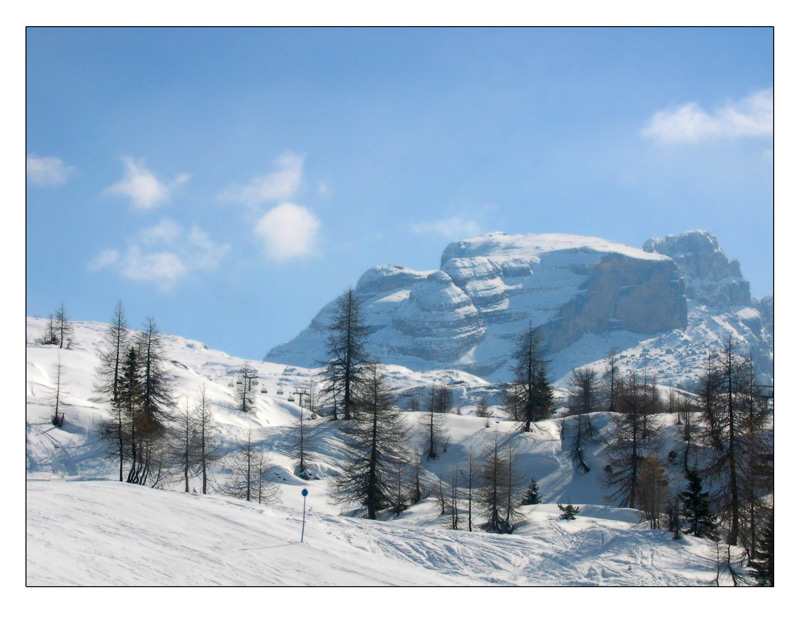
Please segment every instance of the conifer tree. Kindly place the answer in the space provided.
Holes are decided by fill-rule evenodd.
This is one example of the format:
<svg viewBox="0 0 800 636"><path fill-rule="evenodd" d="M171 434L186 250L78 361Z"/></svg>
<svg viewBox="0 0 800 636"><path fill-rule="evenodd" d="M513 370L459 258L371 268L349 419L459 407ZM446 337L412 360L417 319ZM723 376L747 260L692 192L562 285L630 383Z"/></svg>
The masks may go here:
<svg viewBox="0 0 800 636"><path fill-rule="evenodd" d="M44 345L54 345L59 343L58 335L55 320L52 314L49 314L48 323L42 336L37 343Z"/></svg>
<svg viewBox="0 0 800 636"><path fill-rule="evenodd" d="M197 453L198 443L198 437L197 432L190 408L189 400L187 396L181 415L177 420L177 426L173 434L173 446L172 450L175 463L182 473L184 482L184 492L190 492L190 478L196 476L198 467Z"/></svg>
<svg viewBox="0 0 800 636"><path fill-rule="evenodd" d="M302 403L303 395L301 393L300 398L301 405L300 408L300 416L297 421L297 425L294 430L293 451L293 456L296 462L296 474L303 479L310 480L312 475L309 469L309 462L313 461L311 437L309 435L309 426L304 415Z"/></svg>
<svg viewBox="0 0 800 636"><path fill-rule="evenodd" d="M367 363L366 345L368 329L364 321L361 304L351 286L337 299L325 341L328 360L323 363L327 366L324 372L325 382L323 393L333 400L335 419L339 409L345 421L352 418L360 387L365 380L365 370Z"/></svg>
<svg viewBox="0 0 800 636"><path fill-rule="evenodd" d="M606 466L604 480L606 487L613 490L607 499L622 507L634 508L640 500L639 494L641 469L644 458L655 454L659 447L659 430L649 412L646 387L638 380L635 373L631 371L617 398L616 411L612 416L612 425L607 450L609 462Z"/></svg>
<svg viewBox="0 0 800 636"><path fill-rule="evenodd" d="M130 349L127 363L128 381L131 387L136 389L128 395L129 417L131 429L130 439L132 463L128 476L128 483L146 484L151 475L151 468L159 469L164 448L166 426L171 418L175 407L171 391L170 379L165 368L162 339L153 319L148 318L142 331L135 336L135 349Z"/></svg>
<svg viewBox="0 0 800 636"><path fill-rule="evenodd" d="M431 398L431 403L430 408L435 412L439 414L444 414L448 413L452 410L453 402L453 397L451 392L445 384L436 384L434 383L431 388L432 393Z"/></svg>
<svg viewBox="0 0 800 636"><path fill-rule="evenodd" d="M482 527L488 532L497 533L509 533L513 532L515 522L519 519L520 515L517 509L520 482L516 464L516 457L510 442L504 450L500 444L498 435L496 433L492 444L487 450L480 471L481 486L477 492L476 501L484 516L485 521Z"/></svg>
<svg viewBox="0 0 800 636"><path fill-rule="evenodd" d="M504 392L507 413L521 424L521 431L530 432L532 423L545 419L552 413L554 402L552 388L547 377L548 361L543 357L541 342L538 332L530 325L519 337L513 354L514 364L512 371L513 379Z"/></svg>
<svg viewBox="0 0 800 636"><path fill-rule="evenodd" d="M117 457L119 461L119 481L123 481L124 463L126 455L126 440L124 420L125 414L125 405L121 397L122 371L126 353L129 349L130 338L122 304L118 300L112 321L105 333L98 355L100 363L95 372L95 380L94 389L110 403L111 417L101 422L100 435L109 446L109 455Z"/></svg>
<svg viewBox="0 0 800 636"><path fill-rule="evenodd" d="M403 463L407 454L407 432L400 413L396 410L394 397L385 384L380 366L376 363L370 363L361 373L358 400L352 407L351 418L341 429L345 445L344 458L340 466L340 474L332 480L331 495L334 501L343 504L355 504L362 508L369 519L375 519L378 511L390 505L393 482L392 471L398 463Z"/></svg>
<svg viewBox="0 0 800 636"><path fill-rule="evenodd" d="M759 586L774 586L774 513L771 508L757 543L757 545L751 564L753 574L757 581Z"/></svg>
<svg viewBox="0 0 800 636"><path fill-rule="evenodd" d="M415 504L422 500L423 496L422 487L422 475L423 469L421 463L417 457L411 464L412 483L409 497L411 504Z"/></svg>
<svg viewBox="0 0 800 636"><path fill-rule="evenodd" d="M140 424L142 418L139 356L135 347L129 346L122 363L121 372L121 379L118 390L120 404L123 414L124 428L124 438L128 444L127 455L131 463L126 479L127 483L139 483L139 467L141 451L139 438Z"/></svg>
<svg viewBox="0 0 800 636"><path fill-rule="evenodd" d="M561 519L568 520L573 520L577 517L575 516L580 513L580 508L569 503L565 506L562 506L560 503L556 505L562 513L560 516Z"/></svg>
<svg viewBox="0 0 800 636"><path fill-rule="evenodd" d="M252 411L254 407L253 384L258 376L256 370L246 361L240 370L236 383L237 408L244 413L248 413Z"/></svg>
<svg viewBox="0 0 800 636"><path fill-rule="evenodd" d="M568 405L569 411L574 417L569 428L562 426L562 439L567 443L575 468L581 472L586 473L591 470L586 457L585 446L595 438L596 433L591 421L591 413L597 410L599 393L595 370L585 369L574 369L568 382ZM564 425L568 424L565 417Z"/></svg>
<svg viewBox="0 0 800 636"><path fill-rule="evenodd" d="M664 468L656 455L649 455L642 459L639 472L636 493L636 505L643 513L645 520L649 521L651 529L659 529L661 525L661 517L669 496L668 482Z"/></svg>
<svg viewBox="0 0 800 636"><path fill-rule="evenodd" d="M437 497L439 504L440 515L444 516L443 515L447 514L447 501L446 490L444 482L441 473L437 477Z"/></svg>
<svg viewBox="0 0 800 636"><path fill-rule="evenodd" d="M539 488L537 483L532 477L527 490L525 493L521 502L521 505L536 505L541 503L541 497L539 493Z"/></svg>
<svg viewBox="0 0 800 636"><path fill-rule="evenodd" d="M698 537L704 537L714 540L718 540L715 517L711 512L709 501L709 494L702 489L702 478L696 470L691 470L686 474L687 488L679 494L682 518L689 525L683 532Z"/></svg>
<svg viewBox="0 0 800 636"><path fill-rule="evenodd" d="M202 494L208 494L210 479L211 475L210 470L212 465L220 461L222 457L216 432L211 405L206 393L206 388L204 383L199 392L193 414L198 439L197 444L197 449L199 457L199 475L202 480Z"/></svg>
<svg viewBox="0 0 800 636"><path fill-rule="evenodd" d="M420 416L419 424L423 432L424 438L423 455L428 460L436 460L445 449L447 437L442 410L440 387L435 384L431 384L425 402L425 412Z"/></svg>
<svg viewBox="0 0 800 636"><path fill-rule="evenodd" d="M612 412L616 410L616 401L620 391L621 377L618 360L615 349L612 348L609 353L603 378L604 382L606 405L606 410Z"/></svg>
<svg viewBox="0 0 800 636"><path fill-rule="evenodd" d="M449 517L447 527L454 530L458 530L460 522L459 509L459 503L461 492L459 485L459 471L458 467L454 467L451 471L450 480L446 505L446 513Z"/></svg>
<svg viewBox="0 0 800 636"><path fill-rule="evenodd" d="M228 461L231 473L231 477L224 490L228 495L238 498L259 503L273 503L279 501L280 489L278 485L265 479L266 463L263 449L253 440L252 429L248 429L246 438L239 442L237 450L228 456Z"/></svg>
<svg viewBox="0 0 800 636"><path fill-rule="evenodd" d="M491 410L487 403L487 399L485 395L480 397L478 402L476 406L475 415L481 418L487 419L491 417Z"/></svg>
<svg viewBox="0 0 800 636"><path fill-rule="evenodd" d="M63 302L62 302L56 311L55 318L55 330L58 341L59 348L70 348L73 331L73 326L69 320Z"/></svg>
<svg viewBox="0 0 800 636"><path fill-rule="evenodd" d="M61 410L62 393L63 393L61 384L62 370L62 366L60 354L59 353L56 369L56 384L54 396L54 409L53 414L51 417L51 423L56 427L62 427L64 423L64 414Z"/></svg>
<svg viewBox="0 0 800 636"><path fill-rule="evenodd" d="M467 453L467 465L466 472L462 471L464 477L467 499L467 517L468 531L472 533L473 527L473 505L475 485L478 478L478 468L474 452L472 446L470 446Z"/></svg>
<svg viewBox="0 0 800 636"><path fill-rule="evenodd" d="M392 476L393 483L390 495L390 508L391 512L398 516L410 506L411 500L414 495L410 495L409 478L409 464L405 461L398 461L389 469Z"/></svg>
<svg viewBox="0 0 800 636"><path fill-rule="evenodd" d="M700 385L711 387L710 393L702 395L707 442L713 454L703 474L717 485L711 493L711 501L726 529L725 541L730 545L744 545L751 552L752 535L748 526L748 501L756 505L757 500L771 492L771 470L767 465L759 479L759 469L753 464L761 457L769 457L769 450L765 441L765 428L767 414L760 397L754 392L755 384L752 361L746 360L736 353L732 338L727 343L715 359L710 359L707 375Z"/></svg>
<svg viewBox="0 0 800 636"><path fill-rule="evenodd" d="M677 418L677 424L680 429L682 439L684 443L683 462L684 473L688 474L690 470L690 465L694 465L694 461L690 461L695 453L697 448L698 428L697 420L698 410L695 404L687 398L683 397L675 398L673 408Z"/></svg>

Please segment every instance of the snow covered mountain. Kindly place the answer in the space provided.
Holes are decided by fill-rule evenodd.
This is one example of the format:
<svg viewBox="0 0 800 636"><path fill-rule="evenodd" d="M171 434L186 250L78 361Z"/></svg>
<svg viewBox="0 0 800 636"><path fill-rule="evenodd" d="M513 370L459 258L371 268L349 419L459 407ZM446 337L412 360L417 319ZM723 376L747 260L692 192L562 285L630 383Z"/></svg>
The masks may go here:
<svg viewBox="0 0 800 636"><path fill-rule="evenodd" d="M394 265L374 267L363 274L355 287L370 330L370 353L383 361L416 370L459 369L494 382L507 381L514 337L530 324L540 329L553 364L553 379L563 378L572 368L601 362L612 348L619 354L624 368L646 368L669 385L689 385L700 371L706 350L720 346L730 333L741 346L742 352L753 356L763 383L772 383L772 298L750 299L749 283L742 278L738 262L728 260L712 235L697 231L648 241L642 250L598 238L565 235L507 235L501 232L452 243L444 250L439 270L420 272ZM297 337L270 350L264 360L313 367L325 358L324 332L336 303L328 303Z"/></svg>

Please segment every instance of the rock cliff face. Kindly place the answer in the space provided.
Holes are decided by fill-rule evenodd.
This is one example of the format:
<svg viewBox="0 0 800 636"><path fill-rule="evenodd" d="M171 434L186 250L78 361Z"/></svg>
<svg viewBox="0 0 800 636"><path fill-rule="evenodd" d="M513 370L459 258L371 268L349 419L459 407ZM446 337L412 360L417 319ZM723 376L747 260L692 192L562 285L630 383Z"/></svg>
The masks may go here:
<svg viewBox="0 0 800 636"><path fill-rule="evenodd" d="M355 286L370 330L370 353L379 359L414 369L456 368L501 381L506 378L514 338L529 324L541 328L550 356L572 345L588 334L605 334L620 330L644 337L687 327L687 306L681 274L673 259L654 250L648 252L601 239L568 235L509 235L498 233L450 244L444 251L439 271L419 272L396 266L380 266L367 271ZM333 309L332 301L297 338L270 351L264 359L311 367L325 358L324 330Z"/></svg>
<svg viewBox="0 0 800 636"><path fill-rule="evenodd" d="M729 309L733 306L750 305L750 283L743 279L739 262L735 260L729 261L719 246L715 237L704 231L692 231L679 235L669 235L664 238L654 238L647 241L643 246L644 251L668 255L677 265L685 281L687 299L721 309Z"/></svg>

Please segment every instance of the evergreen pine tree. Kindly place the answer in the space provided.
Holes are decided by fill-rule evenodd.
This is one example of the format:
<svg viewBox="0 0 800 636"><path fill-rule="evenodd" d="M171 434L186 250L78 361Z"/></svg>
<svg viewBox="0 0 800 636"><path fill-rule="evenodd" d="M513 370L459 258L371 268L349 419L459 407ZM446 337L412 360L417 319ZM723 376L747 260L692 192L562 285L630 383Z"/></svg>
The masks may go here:
<svg viewBox="0 0 800 636"><path fill-rule="evenodd" d="M367 363L366 342L368 334L368 328L364 321L361 305L353 289L349 287L336 301L325 342L328 358L323 364L327 367L323 373L325 380L321 393L334 403L334 420L341 414L346 421L353 417L361 386L365 381L365 371Z"/></svg>
<svg viewBox="0 0 800 636"><path fill-rule="evenodd" d="M540 497L538 485L534 479L532 478L529 486L521 502L521 505L535 505L541 503L541 497Z"/></svg>
<svg viewBox="0 0 800 636"><path fill-rule="evenodd" d="M761 536L757 542L757 546L751 564L753 569L753 573L760 586L774 586L774 513L770 509L770 514L764 526Z"/></svg>
<svg viewBox="0 0 800 636"><path fill-rule="evenodd" d="M103 421L100 427L100 435L109 445L109 455L117 457L119 461L119 481L123 481L124 461L126 457L126 439L124 422L125 406L121 397L122 373L130 338L122 304L118 301L112 322L104 335L103 345L98 354L101 363L96 370L95 390L108 400L112 415L110 419Z"/></svg>
<svg viewBox="0 0 800 636"><path fill-rule="evenodd" d="M702 479L696 470L690 470L687 476L688 488L680 493L681 514L683 518L690 526L683 532L699 537L706 537L717 541L716 521L711 512L708 493L702 491Z"/></svg>
<svg viewBox="0 0 800 636"><path fill-rule="evenodd" d="M547 377L548 360L543 357L541 341L538 332L530 325L519 337L514 352L513 381L505 388L504 397L507 413L515 420L521 423L521 431L530 432L532 423L548 418L552 412L554 404L552 388Z"/></svg>
<svg viewBox="0 0 800 636"><path fill-rule="evenodd" d="M580 513L580 508L569 503L565 506L560 505L562 504L557 504L558 508L562 513L560 516L561 519L568 520L573 520L577 517L575 516Z"/></svg>
<svg viewBox="0 0 800 636"><path fill-rule="evenodd" d="M376 519L377 512L388 507L391 503L396 480L392 474L398 463L405 463L407 455L407 431L395 406L394 396L386 386L380 366L376 363L370 363L362 372L363 376L358 401L353 407L351 418L340 430L345 444L344 457L340 465L340 474L333 478L330 489L332 498L339 504L357 504L369 519Z"/></svg>

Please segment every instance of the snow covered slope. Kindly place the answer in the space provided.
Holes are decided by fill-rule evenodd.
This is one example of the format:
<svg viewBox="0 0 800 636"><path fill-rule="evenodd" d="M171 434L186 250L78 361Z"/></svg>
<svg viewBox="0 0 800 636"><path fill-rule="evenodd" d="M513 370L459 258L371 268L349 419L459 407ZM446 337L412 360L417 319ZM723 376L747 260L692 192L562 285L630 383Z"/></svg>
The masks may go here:
<svg viewBox="0 0 800 636"><path fill-rule="evenodd" d="M563 235L509 235L497 233L449 244L442 256L440 270L420 273L398 266L380 266L367 271L355 285L370 329L369 353L386 362L416 370L459 369L494 382L507 381L514 337L530 324L540 328L553 363L553 379L560 380L574 368L602 361L613 347L621 355L623 369L646 368L669 385L689 385L700 371L706 350L720 346L730 334L740 345L741 353L753 356L764 384L772 384L772 342L771 297L762 301L749 298L749 284L742 278L737 261L729 262L713 237L703 231L648 241L642 250L598 238ZM324 334L336 302L330 302L295 339L269 350L265 360L316 367L325 357Z"/></svg>
<svg viewBox="0 0 800 636"><path fill-rule="evenodd" d="M688 537L678 542L670 540L667 532L635 528L628 512L605 509L596 517L590 509L572 523L559 520L554 506L525 507L529 523L511 536L452 531L421 523L369 521L313 512L307 515L304 543L300 543L302 512L286 506L265 507L216 496L205 497L149 489L109 481L30 480L27 485L27 584L33 585L708 585L715 576L715 565L703 541Z"/></svg>
<svg viewBox="0 0 800 636"><path fill-rule="evenodd" d="M585 584L688 585L708 583L714 567L704 542L688 538L674 543L666 532L642 528L637 511L608 507L601 478L607 460L603 443L609 422L607 414L596 414L597 442L586 445L587 475L576 471L561 435L562 419L543 421L531 433L518 433L515 422L448 413L443 423L449 436L448 451L423 465L422 487L431 496L396 517L387 514L380 523L351 518L328 497L328 485L343 451L338 423L306 418L306 445L313 453L310 482L297 477L291 451L300 409L288 396L313 377L313 370L251 360L260 377L254 412L245 415L234 406L235 376L245 361L177 336L164 336L164 352L177 399L192 398L205 385L224 452L249 433L268 458L267 478L280 486L282 504L264 508L214 494L205 498L181 493L180 474L163 480L164 491L113 482L117 469L97 437L97 425L107 414L107 407L93 391L93 376L105 324L76 322L70 349L34 344L46 327L43 319L29 318L27 359L28 573L30 584L339 584ZM519 456L518 467L525 480L536 478L544 504L523 508L527 522L509 537L446 530L435 495L440 476L446 485L455 470L463 469L469 450L480 455L498 435L501 445L513 444ZM388 366L389 383L399 391L414 391L434 381L452 382L458 404L471 413L475 396L492 389L485 381L460 371L413 372L399 366ZM61 409L65 416L65 426L56 429L49 423L59 360L61 364ZM666 452L680 448L680 433L672 416L662 414ZM584 508L577 522L558 521L555 504L568 501ZM298 545L303 488L310 490L307 544ZM213 492L218 494L230 475L224 462L214 469ZM421 413L405 412L406 423L419 437ZM674 488L681 487L679 461L666 466Z"/></svg>
<svg viewBox="0 0 800 636"><path fill-rule="evenodd" d="M28 424L27 457L29 470L52 470L69 475L109 476L104 450L97 437L97 426L108 414L107 406L94 389L94 373L99 364L98 354L107 325L93 322L75 322L73 342L69 349L35 343L45 331L47 319L29 317L27 321L26 420ZM205 386L221 435L230 449L251 430L260 442L273 434L279 436L299 420L300 409L293 392L308 387L316 378L317 370L232 357L224 352L209 349L203 343L172 335L163 335L164 354L174 394L179 404L194 400L201 387ZM434 382L457 385L462 395L488 386L486 381L461 371L438 370L422 373L395 366L385 368L388 385L399 392L421 390ZM236 378L245 361L256 369L259 383L254 394L255 411L245 414L236 408ZM56 390L56 379L59 360L61 365L61 410L67 415L64 428L55 428L50 423Z"/></svg>

